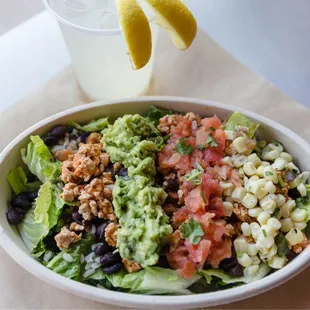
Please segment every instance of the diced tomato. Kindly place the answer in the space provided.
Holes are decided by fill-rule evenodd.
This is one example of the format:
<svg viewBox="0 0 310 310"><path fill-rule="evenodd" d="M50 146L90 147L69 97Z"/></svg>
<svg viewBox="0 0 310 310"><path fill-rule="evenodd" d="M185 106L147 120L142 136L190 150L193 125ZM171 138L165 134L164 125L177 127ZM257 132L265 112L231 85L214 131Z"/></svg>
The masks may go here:
<svg viewBox="0 0 310 310"><path fill-rule="evenodd" d="M217 149L212 148L208 148L203 151L203 159L207 164L211 163L216 164L220 163L220 162L222 159L223 155L216 150Z"/></svg>
<svg viewBox="0 0 310 310"><path fill-rule="evenodd" d="M195 245L186 240L184 244L188 250L190 257L191 258L193 262L198 263L201 265L204 265L209 253L211 245L211 241L202 239L197 245Z"/></svg>
<svg viewBox="0 0 310 310"><path fill-rule="evenodd" d="M242 184L238 171L237 171L233 169L232 169L230 177L230 180L235 186L240 187Z"/></svg>
<svg viewBox="0 0 310 310"><path fill-rule="evenodd" d="M192 124L191 120L185 118L181 116L179 117L178 115L177 120L177 125L172 127L171 129L171 133L174 134L178 135L180 137L187 137L191 136L192 132Z"/></svg>
<svg viewBox="0 0 310 310"><path fill-rule="evenodd" d="M232 168L227 165L224 165L220 166L216 166L215 165L214 170L217 175L221 177L221 179L226 180L228 179L231 174Z"/></svg>
<svg viewBox="0 0 310 310"><path fill-rule="evenodd" d="M180 158L172 167L177 169L182 174L186 174L186 173L191 171L192 169L192 163L190 155L186 155L182 156L180 154Z"/></svg>
<svg viewBox="0 0 310 310"><path fill-rule="evenodd" d="M207 210L212 213L216 214L216 217L222 217L224 214L224 210L223 203L222 199L218 197L213 197L209 202L208 207L207 205Z"/></svg>
<svg viewBox="0 0 310 310"><path fill-rule="evenodd" d="M221 125L222 123L220 119L216 116L209 118L205 118L201 120L201 124L205 127L204 128L208 130L209 129L212 127L216 129L218 129Z"/></svg>
<svg viewBox="0 0 310 310"><path fill-rule="evenodd" d="M218 242L221 241L222 237L226 232L227 234L227 229L223 226L222 225L214 224L215 226L214 228L214 232L213 237L214 241Z"/></svg>
<svg viewBox="0 0 310 310"><path fill-rule="evenodd" d="M174 227L178 227L185 221L186 221L190 213L190 212L186 206L182 206L178 211L174 212L172 219L172 223Z"/></svg>
<svg viewBox="0 0 310 310"><path fill-rule="evenodd" d="M188 195L190 191L192 191L195 187L196 186L192 183L188 181L184 180L182 186L183 195L186 196Z"/></svg>
<svg viewBox="0 0 310 310"><path fill-rule="evenodd" d="M187 195L189 196L186 196L184 201L186 205L190 212L195 213L199 211L205 211L205 203L202 197L201 188L202 187L198 186Z"/></svg>
<svg viewBox="0 0 310 310"><path fill-rule="evenodd" d="M192 166L195 170L197 168L196 166L196 162L197 162L204 168L206 168L207 165L204 163L203 158L203 152L197 149L196 148L192 154L191 158L191 162Z"/></svg>
<svg viewBox="0 0 310 310"><path fill-rule="evenodd" d="M219 264L222 260L226 258L230 258L232 254L231 251L232 243L230 239L224 239L224 240L211 248L210 253L208 257L207 262L210 263L213 268L217 268Z"/></svg>
<svg viewBox="0 0 310 310"><path fill-rule="evenodd" d="M220 184L218 179L214 179L212 175L208 173L204 173L202 176L202 185L201 185L203 193L204 193L204 198L208 203L210 195L213 194L218 196L221 195L221 189Z"/></svg>
<svg viewBox="0 0 310 310"><path fill-rule="evenodd" d="M212 218L216 217L214 213L206 212L199 212L197 213L192 215L193 218L202 225L202 228L206 234L209 230L209 228Z"/></svg>
<svg viewBox="0 0 310 310"><path fill-rule="evenodd" d="M207 131L203 128L201 128L197 131L196 136L196 142L197 146L201 145L205 145L206 142L209 136L210 135L208 131Z"/></svg>
<svg viewBox="0 0 310 310"><path fill-rule="evenodd" d="M225 132L221 129L217 129L214 133L213 135L213 139L215 140L218 145L218 147L216 147L217 151L222 152L225 150L226 138Z"/></svg>

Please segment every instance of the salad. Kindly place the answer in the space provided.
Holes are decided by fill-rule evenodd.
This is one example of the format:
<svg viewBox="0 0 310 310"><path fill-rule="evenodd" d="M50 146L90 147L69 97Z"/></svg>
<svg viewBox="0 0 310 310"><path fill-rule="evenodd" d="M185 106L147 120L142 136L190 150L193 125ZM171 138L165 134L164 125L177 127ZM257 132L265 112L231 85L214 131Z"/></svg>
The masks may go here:
<svg viewBox="0 0 310 310"><path fill-rule="evenodd" d="M152 107L146 115L125 115L112 122L105 117L83 125L73 122L55 126L44 136L31 136L28 146L20 151L24 165L11 170L7 177L13 193L7 215L9 223L16 226L22 239L32 255L49 269L65 277L91 285L131 293L176 295L198 293L224 289L258 280L283 267L307 247L310 236L310 187L307 183L309 172L301 172L280 142L258 140L256 133L259 126L237 111L226 120L220 120L217 116L205 117L190 112L185 115Z"/></svg>

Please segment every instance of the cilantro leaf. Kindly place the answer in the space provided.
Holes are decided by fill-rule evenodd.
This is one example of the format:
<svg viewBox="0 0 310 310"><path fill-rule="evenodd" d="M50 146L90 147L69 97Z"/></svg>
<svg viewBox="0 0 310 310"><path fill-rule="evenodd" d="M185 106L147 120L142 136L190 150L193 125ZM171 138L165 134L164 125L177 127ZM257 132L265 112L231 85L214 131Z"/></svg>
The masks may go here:
<svg viewBox="0 0 310 310"><path fill-rule="evenodd" d="M265 174L265 176L272 176L274 174L272 172L268 171L266 171Z"/></svg>
<svg viewBox="0 0 310 310"><path fill-rule="evenodd" d="M202 173L203 172L197 169L193 169L190 173L186 174L184 177L185 180L190 182L195 185L200 185L202 181L201 179Z"/></svg>
<svg viewBox="0 0 310 310"><path fill-rule="evenodd" d="M187 144L186 141L189 139L185 138L181 138L178 144L176 145L175 150L178 153L183 156L188 154L192 154L194 150L193 146Z"/></svg>
<svg viewBox="0 0 310 310"><path fill-rule="evenodd" d="M199 171L204 172L204 168L196 161L196 164L195 162L196 167Z"/></svg>
<svg viewBox="0 0 310 310"><path fill-rule="evenodd" d="M285 187L285 183L284 183L283 179L279 173L278 175L278 179L279 183L282 188Z"/></svg>
<svg viewBox="0 0 310 310"><path fill-rule="evenodd" d="M211 147L218 147L218 144L211 135L207 138L207 139L205 143L201 145L198 145L198 149L200 150L204 150L202 149L206 148L207 145Z"/></svg>
<svg viewBox="0 0 310 310"><path fill-rule="evenodd" d="M204 236L204 232L202 229L201 224L197 222L192 218L187 222L184 222L181 226L181 232L185 238L187 238L192 244L197 245L200 241L202 236Z"/></svg>
<svg viewBox="0 0 310 310"><path fill-rule="evenodd" d="M212 125L210 128L211 131L215 131L216 130Z"/></svg>
<svg viewBox="0 0 310 310"><path fill-rule="evenodd" d="M164 117L163 116L172 114L172 111L161 109L156 108L155 106L151 106L147 113L146 117L149 122L153 122L156 127L159 123L160 118Z"/></svg>

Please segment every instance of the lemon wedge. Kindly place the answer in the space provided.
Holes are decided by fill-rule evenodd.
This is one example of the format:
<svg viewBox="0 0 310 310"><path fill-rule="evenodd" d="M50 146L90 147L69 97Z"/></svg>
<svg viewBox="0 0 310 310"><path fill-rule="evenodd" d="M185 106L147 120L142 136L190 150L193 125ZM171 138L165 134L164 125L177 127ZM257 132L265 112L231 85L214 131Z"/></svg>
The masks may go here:
<svg viewBox="0 0 310 310"><path fill-rule="evenodd" d="M133 69L138 70L145 66L149 61L151 56L152 50L152 40L151 31L150 27L149 22L144 12L136 0L117 0L117 8L118 10L120 27L122 28L123 33L126 43L133 67Z"/></svg>
<svg viewBox="0 0 310 310"><path fill-rule="evenodd" d="M155 15L156 17L157 24L162 27L167 31L171 38L174 44L178 49L185 50L189 48L194 40L196 36L197 32L197 23L194 16L184 3L180 0L144 0L148 5Z"/></svg>

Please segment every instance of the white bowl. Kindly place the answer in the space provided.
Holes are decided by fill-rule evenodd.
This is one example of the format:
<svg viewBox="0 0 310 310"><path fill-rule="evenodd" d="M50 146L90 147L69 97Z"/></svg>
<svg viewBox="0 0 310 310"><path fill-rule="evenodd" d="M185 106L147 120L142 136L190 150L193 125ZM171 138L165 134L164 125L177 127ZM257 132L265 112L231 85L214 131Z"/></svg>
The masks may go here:
<svg viewBox="0 0 310 310"><path fill-rule="evenodd" d="M295 259L282 269L257 282L221 291L185 296L150 296L122 293L99 288L73 281L54 273L32 258L15 228L8 224L5 214L11 195L11 191L6 181L6 177L9 171L21 163L20 151L29 141L29 136L35 134L42 134L46 132L54 125L70 121L85 122L104 116L108 116L112 119L127 113L138 113L143 114L152 105L163 108L185 112L191 111L206 116L217 115L222 119L226 119L233 111L240 111L254 121L261 124L258 134L268 140L274 139L282 142L287 150L291 153L302 170L310 170L310 148L306 141L288 129L270 120L256 114L230 106L213 102L195 99L175 97L141 97L136 98L94 103L70 109L42 121L28 129L11 142L0 155L0 204L1 208L0 225L0 244L13 259L24 268L37 277L59 288L82 297L102 302L123 306L139 308L183 308L206 307L228 303L247 298L269 290L285 282L306 268L310 261L310 246Z"/></svg>

